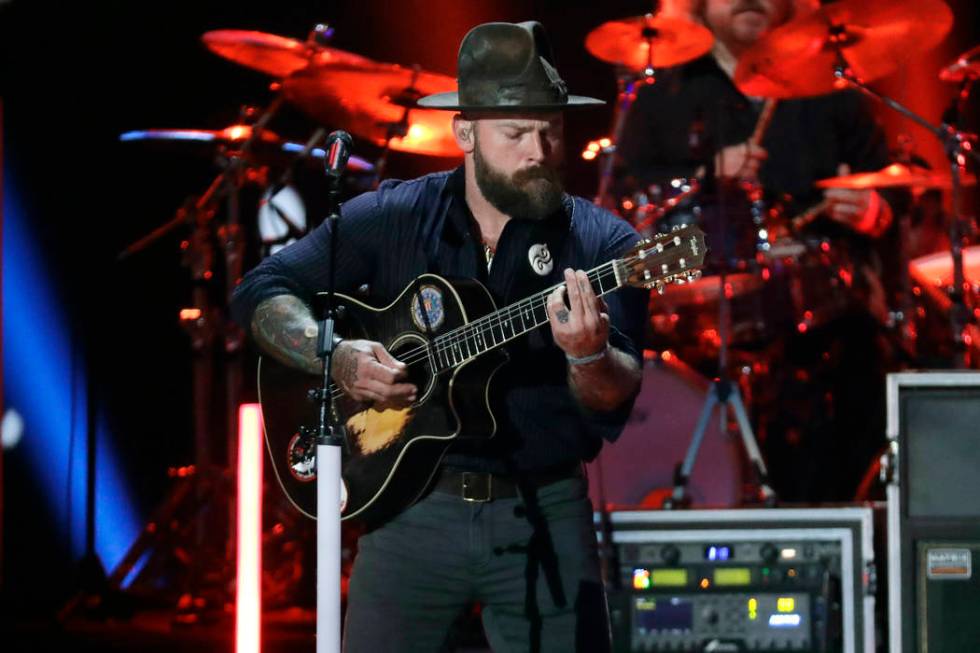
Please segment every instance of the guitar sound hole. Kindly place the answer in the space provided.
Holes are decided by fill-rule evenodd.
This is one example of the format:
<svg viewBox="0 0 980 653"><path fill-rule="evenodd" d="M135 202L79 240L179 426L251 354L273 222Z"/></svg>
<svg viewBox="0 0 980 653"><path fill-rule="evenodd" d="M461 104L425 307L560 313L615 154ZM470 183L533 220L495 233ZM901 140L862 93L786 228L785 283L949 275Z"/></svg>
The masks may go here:
<svg viewBox="0 0 980 653"><path fill-rule="evenodd" d="M394 357L407 364L408 380L418 388L416 404L422 404L428 397L434 386L435 379L430 366L428 357L425 352L426 340L420 336L413 334L406 334L396 339L388 349Z"/></svg>

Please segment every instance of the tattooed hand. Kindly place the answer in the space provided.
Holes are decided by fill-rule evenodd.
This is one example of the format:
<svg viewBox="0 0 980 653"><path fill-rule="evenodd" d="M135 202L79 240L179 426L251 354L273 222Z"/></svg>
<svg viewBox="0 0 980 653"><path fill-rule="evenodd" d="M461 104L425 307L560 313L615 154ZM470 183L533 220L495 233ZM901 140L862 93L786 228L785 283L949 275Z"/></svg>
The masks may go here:
<svg viewBox="0 0 980 653"><path fill-rule="evenodd" d="M340 343L334 355L332 370L332 378L348 396L358 401L373 402L381 404L404 405L416 401L417 389L415 385L403 382L407 377L405 364L392 357L380 343L366 340L345 340Z"/></svg>
<svg viewBox="0 0 980 653"><path fill-rule="evenodd" d="M560 287L547 297L547 311L553 335L556 343L567 355L580 358L589 356L602 350L607 345L609 330L609 319L603 300L596 296L585 272L567 269L564 274L566 291ZM567 292L569 308L565 306L564 295Z"/></svg>

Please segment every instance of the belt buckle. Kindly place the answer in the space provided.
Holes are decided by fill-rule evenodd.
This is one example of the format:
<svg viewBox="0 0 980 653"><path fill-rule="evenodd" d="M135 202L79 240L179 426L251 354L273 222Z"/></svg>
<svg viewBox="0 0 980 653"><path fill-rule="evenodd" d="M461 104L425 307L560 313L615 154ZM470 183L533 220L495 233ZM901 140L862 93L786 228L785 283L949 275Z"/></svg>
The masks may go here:
<svg viewBox="0 0 980 653"><path fill-rule="evenodd" d="M471 502L488 502L492 500L492 474L486 473L462 472L462 497L464 501Z"/></svg>

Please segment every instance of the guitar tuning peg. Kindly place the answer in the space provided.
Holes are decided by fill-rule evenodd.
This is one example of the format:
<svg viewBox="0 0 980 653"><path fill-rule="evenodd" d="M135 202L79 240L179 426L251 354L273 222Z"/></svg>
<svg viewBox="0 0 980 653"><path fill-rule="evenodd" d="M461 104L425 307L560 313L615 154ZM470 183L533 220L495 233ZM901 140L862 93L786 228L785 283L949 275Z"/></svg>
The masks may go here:
<svg viewBox="0 0 980 653"><path fill-rule="evenodd" d="M665 291L665 286L663 282L656 282L654 285L654 289L656 290L659 295L663 295Z"/></svg>

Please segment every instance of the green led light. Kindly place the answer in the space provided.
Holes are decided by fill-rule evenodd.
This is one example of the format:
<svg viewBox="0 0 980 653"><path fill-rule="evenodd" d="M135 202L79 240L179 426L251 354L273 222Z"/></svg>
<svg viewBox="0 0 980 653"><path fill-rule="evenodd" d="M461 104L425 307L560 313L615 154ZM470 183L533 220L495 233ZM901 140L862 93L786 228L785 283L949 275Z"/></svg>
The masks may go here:
<svg viewBox="0 0 980 653"><path fill-rule="evenodd" d="M734 568L721 568L714 570L714 584L720 586L734 586L749 585L751 582L751 569L742 567Z"/></svg>
<svg viewBox="0 0 980 653"><path fill-rule="evenodd" d="M683 586L687 585L688 579L688 571L685 569L654 569L651 574L651 578L653 586Z"/></svg>

